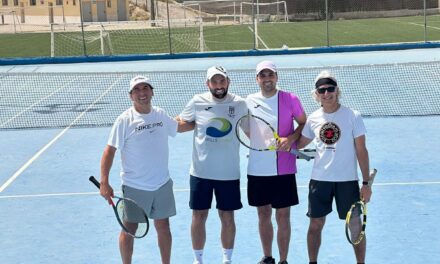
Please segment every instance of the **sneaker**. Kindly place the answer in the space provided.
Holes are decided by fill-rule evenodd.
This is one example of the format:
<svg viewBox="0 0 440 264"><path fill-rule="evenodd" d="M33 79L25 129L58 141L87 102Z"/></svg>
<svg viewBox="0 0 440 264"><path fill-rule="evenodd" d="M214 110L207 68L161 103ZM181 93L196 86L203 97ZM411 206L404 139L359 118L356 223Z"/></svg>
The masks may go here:
<svg viewBox="0 0 440 264"><path fill-rule="evenodd" d="M271 256L264 256L258 264L275 264L275 259Z"/></svg>
<svg viewBox="0 0 440 264"><path fill-rule="evenodd" d="M230 261L226 260L223 260L223 264L232 264L232 261L228 260Z"/></svg>
<svg viewBox="0 0 440 264"><path fill-rule="evenodd" d="M285 260L286 261L281 261L277 263L279 264L287 264L289 263Z"/></svg>

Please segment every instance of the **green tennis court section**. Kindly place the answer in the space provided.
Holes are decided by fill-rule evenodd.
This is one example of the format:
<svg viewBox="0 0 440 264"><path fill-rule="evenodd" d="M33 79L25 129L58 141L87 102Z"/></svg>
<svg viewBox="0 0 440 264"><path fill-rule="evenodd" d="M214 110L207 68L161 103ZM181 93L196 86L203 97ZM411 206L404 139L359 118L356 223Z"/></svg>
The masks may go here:
<svg viewBox="0 0 440 264"><path fill-rule="evenodd" d="M432 15L426 17L426 40L424 36L424 20L422 16L341 20L329 21L329 39L327 44L326 29L326 21L275 23L258 23L257 49L275 49L282 48L285 44L288 48L347 45L432 41L440 41L440 16ZM208 51L245 50L254 49L253 25L215 25L203 24L202 29L197 25L175 26L170 32L165 28L124 29L124 23L117 30L113 27L108 28L104 25L103 36L99 30L91 30L85 29L86 51L87 55L111 55L134 54L169 53ZM51 39L50 32L36 33L0 34L0 57L26 57L51 56ZM76 30L70 33L68 29L55 30L54 44L55 56L73 56L84 55L81 30ZM171 43L167 40L170 33Z"/></svg>
<svg viewBox="0 0 440 264"><path fill-rule="evenodd" d="M205 71L208 66L219 64L225 66L230 72L232 83L229 91L240 94L258 91L253 69L259 60L272 59L279 66L280 87L297 93L309 112L317 108L310 95L314 76L325 67L335 72L343 92L342 103L358 108L364 113L371 167L378 169L371 202L368 206L367 238L367 263L436 263L440 256L440 230L436 227L439 217L440 169L437 154L440 144L440 113L438 81L439 75L440 49L406 51L226 58L194 59L164 61L15 66L0 67L0 150L0 208L3 213L0 224L0 263L65 263L80 264L120 263L118 244L119 226L115 220L112 210L88 180L90 175L99 176L99 163L110 129L108 125L122 110L131 104L126 94L129 77L139 73L151 76L156 83L154 103L163 107L174 116L193 94L207 91L204 82ZM192 250L190 236L191 211L188 207L189 195L189 170L193 135L189 132L170 139L170 173L173 180L178 214L170 219L173 237L172 263L192 263ZM258 232L256 209L247 205L246 190L246 149L241 149L241 177L243 209L236 212L237 235L233 257L234 263L256 263L262 255ZM313 163L300 160L298 164L299 205L294 207L291 214L292 236L288 261L292 263L308 263L306 237L308 225L307 210L307 187ZM318 263L355 263L354 255L344 233L344 222L337 219L336 213L332 212L327 219ZM221 259L220 228L217 212L212 209L207 224L207 241L204 254L206 263L219 263ZM155 231L153 227L147 237L136 241L133 263L160 263ZM111 182L118 191L120 183L119 175L120 164L118 155L112 169ZM275 241L272 251L278 260Z"/></svg>

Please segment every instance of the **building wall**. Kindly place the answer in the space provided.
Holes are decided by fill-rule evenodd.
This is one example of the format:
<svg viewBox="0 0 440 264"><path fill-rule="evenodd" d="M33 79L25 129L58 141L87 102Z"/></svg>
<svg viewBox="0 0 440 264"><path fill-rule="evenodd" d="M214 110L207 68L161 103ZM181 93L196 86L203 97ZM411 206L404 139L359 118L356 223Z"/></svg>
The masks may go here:
<svg viewBox="0 0 440 264"><path fill-rule="evenodd" d="M56 0L17 0L18 5L14 5L14 0L0 0L0 11L15 11L17 15L23 23L38 24L50 24L50 14L52 9L54 23L64 23L62 22L73 23L80 22L80 0L59 0L58 5ZM93 23L98 21L98 2L102 3L105 8L106 21L117 21L118 19L117 0L83 0L82 4L91 3L91 14ZM128 0L126 0L127 10L129 10L128 5ZM7 5L3 4L7 1ZM33 6L31 1L35 3ZM53 7L49 7L51 3Z"/></svg>

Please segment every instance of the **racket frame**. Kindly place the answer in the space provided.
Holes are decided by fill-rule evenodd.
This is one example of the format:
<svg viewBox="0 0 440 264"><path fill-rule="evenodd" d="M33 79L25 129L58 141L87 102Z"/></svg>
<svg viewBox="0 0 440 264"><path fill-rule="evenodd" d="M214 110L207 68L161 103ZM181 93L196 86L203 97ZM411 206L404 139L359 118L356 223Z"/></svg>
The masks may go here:
<svg viewBox="0 0 440 264"><path fill-rule="evenodd" d="M346 237L350 244L354 245L358 245L362 240L365 236L366 225L367 221L367 207L365 202L362 199L352 204L348 212L347 213L345 221L346 221L345 229ZM362 215L363 220L360 234L359 235L354 242L350 237L350 232L349 228L350 220L352 214L356 208L357 204L358 206L359 204ZM370 170L370 174L368 184L371 187L374 181L377 171L377 169L373 168L375 169Z"/></svg>
<svg viewBox="0 0 440 264"><path fill-rule="evenodd" d="M111 200L110 200L112 208L114 212L116 218L119 224L125 233L126 233L135 238L141 238L146 236L149 230L149 221L148 217L145 212L136 202L131 199L122 197L114 196L113 196ZM142 212L142 213L145 219L146 227L146 228L145 232L140 235L132 234L124 224L120 217L117 209L117 205L121 202L124 202L122 201L127 201L134 204L136 206L143 211ZM99 190L100 188L100 184L96 179L94 176L90 176L89 179ZM113 200L113 199L117 199L116 205Z"/></svg>
<svg viewBox="0 0 440 264"><path fill-rule="evenodd" d="M280 137L273 127L265 120L261 117L250 114L249 114L242 116L237 122L235 128L236 137L241 144L249 149L256 151L276 151L276 147L274 146L270 146L266 148L262 149L253 148L253 147L247 144L241 140L239 134L240 127L239 123L240 123L242 119L251 117L259 120L266 124L270 129L276 141L280 141ZM317 151L313 149L300 149L302 150L295 149L291 149L290 152L291 154L295 155L299 158L304 159L308 161L311 159L314 159L314 156L310 156L304 153L314 153Z"/></svg>

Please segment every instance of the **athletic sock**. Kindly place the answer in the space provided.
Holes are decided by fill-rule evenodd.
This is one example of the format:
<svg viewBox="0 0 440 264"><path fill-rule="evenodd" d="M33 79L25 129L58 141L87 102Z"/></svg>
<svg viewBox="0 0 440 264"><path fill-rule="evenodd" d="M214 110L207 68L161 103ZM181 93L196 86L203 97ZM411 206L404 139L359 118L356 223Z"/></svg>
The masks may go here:
<svg viewBox="0 0 440 264"><path fill-rule="evenodd" d="M223 262L226 262L227 263L232 261L232 257L233 249L234 248L228 249L223 248Z"/></svg>
<svg viewBox="0 0 440 264"><path fill-rule="evenodd" d="M203 264L203 249L199 250L193 250L194 254L194 264Z"/></svg>

